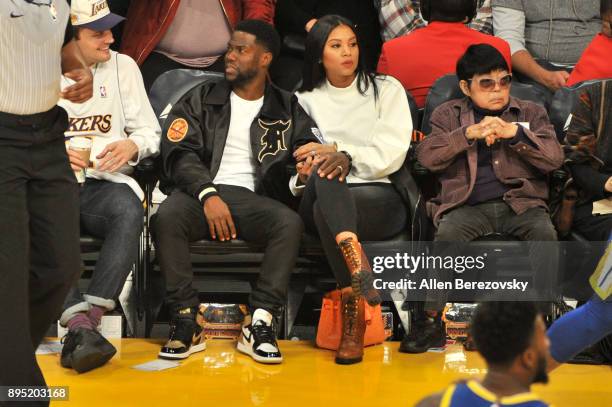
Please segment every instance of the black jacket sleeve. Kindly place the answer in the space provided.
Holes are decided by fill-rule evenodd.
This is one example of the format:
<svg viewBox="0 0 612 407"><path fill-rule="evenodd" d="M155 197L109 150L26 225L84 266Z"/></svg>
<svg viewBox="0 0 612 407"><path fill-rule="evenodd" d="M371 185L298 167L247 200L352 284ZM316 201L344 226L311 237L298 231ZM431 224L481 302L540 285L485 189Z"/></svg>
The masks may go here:
<svg viewBox="0 0 612 407"><path fill-rule="evenodd" d="M167 183L198 199L198 195L205 189L213 186L209 168L207 168L202 159L205 153L205 139L213 136L204 133L202 104L203 96L203 87L199 86L188 93L173 107L165 122L162 135L161 148L162 171Z"/></svg>

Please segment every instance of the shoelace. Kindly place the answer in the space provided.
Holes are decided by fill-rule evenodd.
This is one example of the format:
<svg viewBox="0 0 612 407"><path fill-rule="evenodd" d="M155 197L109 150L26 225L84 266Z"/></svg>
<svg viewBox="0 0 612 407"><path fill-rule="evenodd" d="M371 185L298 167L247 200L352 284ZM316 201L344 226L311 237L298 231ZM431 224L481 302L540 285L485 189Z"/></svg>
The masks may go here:
<svg viewBox="0 0 612 407"><path fill-rule="evenodd" d="M357 252L354 241L350 240L348 241L343 241L340 245L343 256L350 264L352 270L350 272L357 271L361 268L361 259Z"/></svg>
<svg viewBox="0 0 612 407"><path fill-rule="evenodd" d="M273 328L269 326L262 322L255 325L251 325L251 329L254 335L257 342L261 343L265 343L276 344L276 339L275 334Z"/></svg>
<svg viewBox="0 0 612 407"><path fill-rule="evenodd" d="M345 303L345 315L348 317L344 326L344 330L345 335L349 335L349 336L353 335L353 332L356 326L356 321L358 310L358 298L353 298L355 299L351 299Z"/></svg>

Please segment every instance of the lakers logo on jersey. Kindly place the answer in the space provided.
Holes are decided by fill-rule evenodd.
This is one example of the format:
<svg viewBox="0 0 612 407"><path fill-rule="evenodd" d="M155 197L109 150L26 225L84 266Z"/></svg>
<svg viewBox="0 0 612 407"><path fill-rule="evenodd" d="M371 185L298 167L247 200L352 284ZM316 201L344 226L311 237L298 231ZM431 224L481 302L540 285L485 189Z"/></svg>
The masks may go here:
<svg viewBox="0 0 612 407"><path fill-rule="evenodd" d="M262 147L258 155L259 162L262 162L266 155L275 155L282 150L287 150L284 138L286 132L291 126L291 120L285 121L280 120L272 122L266 122L260 119L258 119L259 126L264 130L264 134L261 136L260 143Z"/></svg>
<svg viewBox="0 0 612 407"><path fill-rule="evenodd" d="M98 132L106 134L111 130L112 124L112 117L111 113L106 115L96 115L85 117L70 117L68 131L71 132Z"/></svg>

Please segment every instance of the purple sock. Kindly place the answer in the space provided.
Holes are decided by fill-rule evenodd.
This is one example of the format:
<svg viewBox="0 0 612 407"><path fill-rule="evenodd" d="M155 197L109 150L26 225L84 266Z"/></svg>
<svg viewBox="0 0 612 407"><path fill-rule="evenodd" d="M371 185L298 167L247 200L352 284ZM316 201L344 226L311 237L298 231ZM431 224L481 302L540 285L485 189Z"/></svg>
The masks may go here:
<svg viewBox="0 0 612 407"><path fill-rule="evenodd" d="M92 330L94 329L91 322L86 313L82 312L79 312L68 321L67 324L69 330L72 331L76 330L78 328L83 328Z"/></svg>
<svg viewBox="0 0 612 407"><path fill-rule="evenodd" d="M87 315L88 315L90 321L94 329L98 329L97 328L100 324L102 316L103 316L106 311L106 309L98 306L92 306Z"/></svg>

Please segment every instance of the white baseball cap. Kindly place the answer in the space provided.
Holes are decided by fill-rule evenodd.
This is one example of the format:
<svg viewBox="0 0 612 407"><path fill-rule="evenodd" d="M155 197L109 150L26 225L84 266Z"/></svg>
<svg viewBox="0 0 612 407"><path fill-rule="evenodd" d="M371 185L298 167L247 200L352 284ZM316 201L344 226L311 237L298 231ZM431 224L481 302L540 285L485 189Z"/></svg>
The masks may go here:
<svg viewBox="0 0 612 407"><path fill-rule="evenodd" d="M111 12L106 0L72 0L71 7L71 22L74 27L82 27L91 29L95 31L104 31L110 29L125 19L125 18Z"/></svg>

